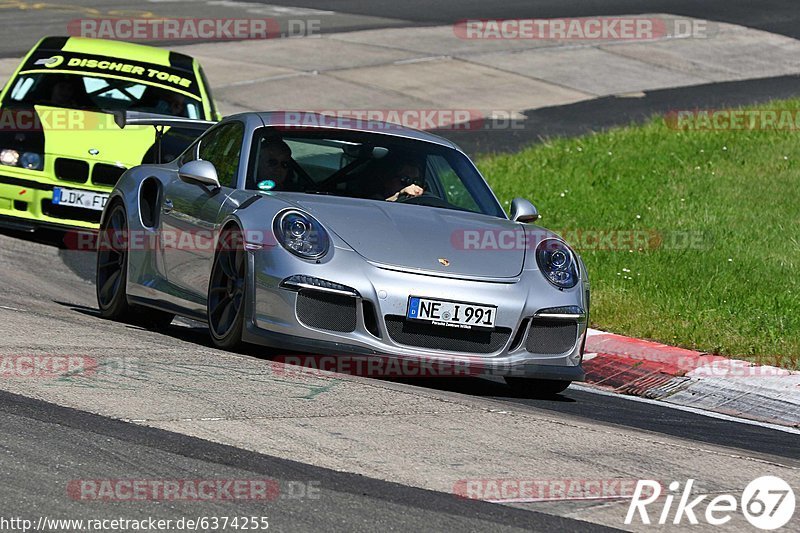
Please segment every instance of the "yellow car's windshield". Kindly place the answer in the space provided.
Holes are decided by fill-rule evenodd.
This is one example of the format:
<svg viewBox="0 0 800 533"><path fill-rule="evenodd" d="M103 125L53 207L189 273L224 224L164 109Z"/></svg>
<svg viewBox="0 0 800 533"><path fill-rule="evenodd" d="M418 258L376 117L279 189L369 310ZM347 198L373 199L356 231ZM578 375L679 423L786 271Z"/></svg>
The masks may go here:
<svg viewBox="0 0 800 533"><path fill-rule="evenodd" d="M200 101L178 92L132 80L99 77L79 74L53 73L26 73L17 77L3 104L43 105L90 110L128 110L155 113L171 116L198 119L202 117L202 107Z"/></svg>

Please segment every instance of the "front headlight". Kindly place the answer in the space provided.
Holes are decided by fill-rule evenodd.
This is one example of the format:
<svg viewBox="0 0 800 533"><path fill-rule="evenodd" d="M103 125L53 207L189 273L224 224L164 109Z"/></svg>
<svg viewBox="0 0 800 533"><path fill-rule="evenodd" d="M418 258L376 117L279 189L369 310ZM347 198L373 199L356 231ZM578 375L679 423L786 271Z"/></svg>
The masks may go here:
<svg viewBox="0 0 800 533"><path fill-rule="evenodd" d="M17 166L28 169L37 170L42 170L43 166L43 159L42 155L34 152L25 152L20 155L19 151L12 149L2 149L0 152L0 164L8 166Z"/></svg>
<svg viewBox="0 0 800 533"><path fill-rule="evenodd" d="M36 170L40 170L44 167L42 166L43 160L41 155L37 153L31 152L24 152L19 159L19 166L28 169Z"/></svg>
<svg viewBox="0 0 800 533"><path fill-rule="evenodd" d="M4 149L0 151L0 161L3 165L12 166L16 166L19 160L19 152L15 150L11 149Z"/></svg>
<svg viewBox="0 0 800 533"><path fill-rule="evenodd" d="M570 248L562 241L555 239L545 239L536 247L536 259L540 270L550 283L559 288L571 288L575 286L579 279L576 257Z"/></svg>
<svg viewBox="0 0 800 533"><path fill-rule="evenodd" d="M277 238L281 245L290 252L304 259L318 259L327 253L329 246L329 238L327 232L318 221L309 215L296 210L289 210L278 215L275 220L274 229Z"/></svg>

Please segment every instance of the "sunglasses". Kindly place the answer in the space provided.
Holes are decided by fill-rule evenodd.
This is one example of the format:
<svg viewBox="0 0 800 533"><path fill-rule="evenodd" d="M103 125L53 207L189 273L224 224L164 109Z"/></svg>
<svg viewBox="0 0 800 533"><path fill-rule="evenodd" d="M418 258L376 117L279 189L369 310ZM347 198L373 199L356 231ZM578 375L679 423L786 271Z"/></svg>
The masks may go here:
<svg viewBox="0 0 800 533"><path fill-rule="evenodd" d="M273 158L271 158L266 161L267 166L271 167L275 167L279 166L284 169L286 169L290 168L290 162L287 160L281 160L283 161Z"/></svg>
<svg viewBox="0 0 800 533"><path fill-rule="evenodd" d="M412 184L416 184L421 186L422 181L419 177L415 178L403 174L396 176L400 182L404 187Z"/></svg>

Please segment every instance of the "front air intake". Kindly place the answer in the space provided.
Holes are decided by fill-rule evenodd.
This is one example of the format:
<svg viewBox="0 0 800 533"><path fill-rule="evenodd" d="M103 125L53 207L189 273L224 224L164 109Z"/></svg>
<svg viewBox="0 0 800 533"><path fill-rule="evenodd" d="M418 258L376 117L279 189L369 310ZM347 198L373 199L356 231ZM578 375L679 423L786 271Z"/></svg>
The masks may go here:
<svg viewBox="0 0 800 533"><path fill-rule="evenodd" d="M325 330L341 332L353 332L356 328L356 298L349 296L313 290L300 290L297 296L296 313L300 322L309 327Z"/></svg>
<svg viewBox="0 0 800 533"><path fill-rule="evenodd" d="M577 340L578 323L574 321L539 319L532 319L525 345L527 352L538 354L546 354L551 355L562 354L571 351L574 347Z"/></svg>

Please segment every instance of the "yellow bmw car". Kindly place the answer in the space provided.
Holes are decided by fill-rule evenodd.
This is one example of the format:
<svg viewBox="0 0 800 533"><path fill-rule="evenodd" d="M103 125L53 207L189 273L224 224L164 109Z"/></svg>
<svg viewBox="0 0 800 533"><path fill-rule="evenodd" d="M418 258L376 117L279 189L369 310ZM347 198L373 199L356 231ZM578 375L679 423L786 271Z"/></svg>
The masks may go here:
<svg viewBox="0 0 800 533"><path fill-rule="evenodd" d="M193 57L163 49L124 42L71 37L45 37L27 54L0 94L0 226L29 232L39 227L96 229L109 192L126 169L142 163L168 161L182 152L197 136L197 131L174 126L124 125L118 115L133 112L173 119L173 124L193 120L211 121L220 119L201 67Z"/></svg>

